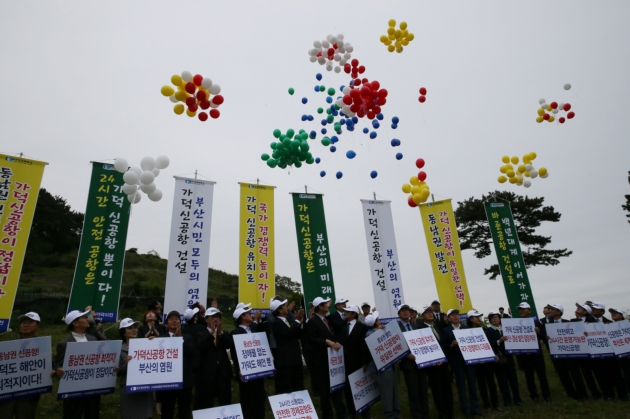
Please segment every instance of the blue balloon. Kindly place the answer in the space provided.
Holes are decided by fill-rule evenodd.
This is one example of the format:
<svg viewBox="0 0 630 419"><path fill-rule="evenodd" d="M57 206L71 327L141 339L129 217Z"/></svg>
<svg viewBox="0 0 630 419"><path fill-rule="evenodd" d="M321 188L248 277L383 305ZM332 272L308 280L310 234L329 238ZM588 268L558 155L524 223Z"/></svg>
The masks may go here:
<svg viewBox="0 0 630 419"><path fill-rule="evenodd" d="M305 97L302 98L302 103L305 104L308 102L308 99Z"/></svg>
<svg viewBox="0 0 630 419"><path fill-rule="evenodd" d="M396 139L392 139L391 141L391 145L392 147L396 147L397 145L397 141Z"/></svg>
<svg viewBox="0 0 630 419"><path fill-rule="evenodd" d="M318 164L322 161L321 160L318 156L315 160L315 163Z"/></svg>
<svg viewBox="0 0 630 419"><path fill-rule="evenodd" d="M333 144L339 141L339 138L336 136L331 136L331 140L330 138L332 144Z"/></svg>
<svg viewBox="0 0 630 419"><path fill-rule="evenodd" d="M330 104L330 102L331 104L333 100L332 97L328 96L327 98L326 96L326 102Z"/></svg>
<svg viewBox="0 0 630 419"><path fill-rule="evenodd" d="M341 93L342 91L343 93L343 91L345 87L345 85L341 85L339 89Z"/></svg>
<svg viewBox="0 0 630 419"><path fill-rule="evenodd" d="M302 115L301 120L302 121L307 121L308 117L307 115Z"/></svg>
<svg viewBox="0 0 630 419"><path fill-rule="evenodd" d="M336 152L336 146L330 146L330 151L332 152Z"/></svg>
<svg viewBox="0 0 630 419"><path fill-rule="evenodd" d="M350 126L349 127L348 125L347 130L351 132L354 131L354 125Z"/></svg>
<svg viewBox="0 0 630 419"><path fill-rule="evenodd" d="M394 124L398 124L399 122L399 118L396 116L395 115L392 119L392 123Z"/></svg>
<svg viewBox="0 0 630 419"><path fill-rule="evenodd" d="M373 130L370 134L370 138L373 139L375 139L377 137L377 133L374 131Z"/></svg>
<svg viewBox="0 0 630 419"><path fill-rule="evenodd" d="M352 122L355 124L359 123L358 122L358 118L357 116L353 116L352 118Z"/></svg>
<svg viewBox="0 0 630 419"><path fill-rule="evenodd" d="M320 177L322 177L326 176L326 172L325 171L321 171L320 173Z"/></svg>
<svg viewBox="0 0 630 419"><path fill-rule="evenodd" d="M341 125L345 125L346 124L346 120L343 118L342 117L339 121L339 122Z"/></svg>
<svg viewBox="0 0 630 419"><path fill-rule="evenodd" d="M373 128L378 129L380 126L379 122L377 120L373 120L372 123Z"/></svg>
<svg viewBox="0 0 630 419"><path fill-rule="evenodd" d="M364 128L363 129L363 133L367 134L369 131L370 130L366 127Z"/></svg>
<svg viewBox="0 0 630 419"><path fill-rule="evenodd" d="M321 131L321 133L325 135L327 133L327 129L326 128L322 128Z"/></svg>
<svg viewBox="0 0 630 419"><path fill-rule="evenodd" d="M338 116L339 114L340 113L336 110L333 110L332 113L333 116Z"/></svg>
<svg viewBox="0 0 630 419"><path fill-rule="evenodd" d="M319 92L319 85L316 85L314 88L315 92Z"/></svg>
<svg viewBox="0 0 630 419"><path fill-rule="evenodd" d="M322 78L322 74L321 73L317 73L316 76L316 78L319 82Z"/></svg>
<svg viewBox="0 0 630 419"><path fill-rule="evenodd" d="M370 175L372 179L376 178L378 175L377 171L371 171Z"/></svg>
<svg viewBox="0 0 630 419"><path fill-rule="evenodd" d="M310 133L310 135L309 135L311 139L315 139L317 134L316 135L316 131L312 130Z"/></svg>
<svg viewBox="0 0 630 419"><path fill-rule="evenodd" d="M351 80L349 83L350 86L354 86L354 80Z"/></svg>
<svg viewBox="0 0 630 419"><path fill-rule="evenodd" d="M339 170L336 174L336 178L339 179L341 179L343 177L343 173L340 171Z"/></svg>
<svg viewBox="0 0 630 419"><path fill-rule="evenodd" d="M321 125L324 126L326 126L328 123L327 119L322 119L321 121Z"/></svg>
<svg viewBox="0 0 630 419"><path fill-rule="evenodd" d="M376 115L376 118L379 120L383 120L384 116L382 113L380 113Z"/></svg>
<svg viewBox="0 0 630 419"><path fill-rule="evenodd" d="M392 129L396 129L397 128L397 124L392 124L391 127Z"/></svg>
<svg viewBox="0 0 630 419"><path fill-rule="evenodd" d="M314 119L313 115L308 115L307 117L308 121L313 121Z"/></svg>
<svg viewBox="0 0 630 419"><path fill-rule="evenodd" d="M346 157L349 159L353 159L356 155L356 153L352 150L348 150L346 153Z"/></svg>
<svg viewBox="0 0 630 419"><path fill-rule="evenodd" d="M397 153L395 157L396 157L397 160L401 160L403 158L403 154L401 153Z"/></svg>

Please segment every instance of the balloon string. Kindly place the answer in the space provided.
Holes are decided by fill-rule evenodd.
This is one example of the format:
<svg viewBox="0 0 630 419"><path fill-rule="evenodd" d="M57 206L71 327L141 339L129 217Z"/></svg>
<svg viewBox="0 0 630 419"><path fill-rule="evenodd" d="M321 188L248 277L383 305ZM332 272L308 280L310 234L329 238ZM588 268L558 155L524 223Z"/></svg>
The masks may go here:
<svg viewBox="0 0 630 419"><path fill-rule="evenodd" d="M573 93L577 98L581 100L579 96L574 92Z"/></svg>
<svg viewBox="0 0 630 419"><path fill-rule="evenodd" d="M421 106L420 108L420 112L423 119L423 123L426 124L426 123L422 110Z"/></svg>

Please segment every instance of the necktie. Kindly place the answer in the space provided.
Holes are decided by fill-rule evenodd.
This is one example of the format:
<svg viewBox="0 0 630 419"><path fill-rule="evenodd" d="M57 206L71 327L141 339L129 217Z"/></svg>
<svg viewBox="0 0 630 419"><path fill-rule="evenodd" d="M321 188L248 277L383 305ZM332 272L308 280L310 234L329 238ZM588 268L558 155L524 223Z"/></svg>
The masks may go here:
<svg viewBox="0 0 630 419"><path fill-rule="evenodd" d="M411 325L408 323L406 323L407 332L408 331L412 331Z"/></svg>
<svg viewBox="0 0 630 419"><path fill-rule="evenodd" d="M325 325L329 331L330 333L330 328L326 318L324 316L323 321Z"/></svg>
<svg viewBox="0 0 630 419"><path fill-rule="evenodd" d="M291 327L287 319L284 319L285 324L290 328Z"/></svg>
<svg viewBox="0 0 630 419"><path fill-rule="evenodd" d="M248 334L251 333L251 329L248 327L246 327L246 331Z"/></svg>
<svg viewBox="0 0 630 419"><path fill-rule="evenodd" d="M438 334L437 333L433 325L430 326L433 333L435 337L438 341L439 342Z"/></svg>

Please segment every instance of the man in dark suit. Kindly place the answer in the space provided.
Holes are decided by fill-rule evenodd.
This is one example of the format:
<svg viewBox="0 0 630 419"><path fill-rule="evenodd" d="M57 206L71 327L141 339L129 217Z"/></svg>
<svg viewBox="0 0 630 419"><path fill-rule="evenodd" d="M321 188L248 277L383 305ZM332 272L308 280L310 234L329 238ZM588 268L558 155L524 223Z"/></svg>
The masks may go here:
<svg viewBox="0 0 630 419"><path fill-rule="evenodd" d="M92 310L82 312L75 310L68 313L65 318L65 322L68 326L71 335L59 342L57 345L53 366L57 377L61 378L65 375L64 366L64 361L67 344L71 342L82 342L97 341L97 338L92 335L86 333L90 326L88 316ZM87 397L63 401L63 419L98 419L100 412L100 396Z"/></svg>
<svg viewBox="0 0 630 419"><path fill-rule="evenodd" d="M183 316L186 323L181 326L183 334L191 335L189 336L194 337L199 333L207 328L205 320L201 322L198 316L201 310L197 307L194 308L189 308L185 310Z"/></svg>
<svg viewBox="0 0 630 419"><path fill-rule="evenodd" d="M242 379L237 355L233 340L233 336L243 334L256 333L251 328L253 321L249 308L241 308L234 311L233 316L238 326L231 332L232 340L230 348L231 348L232 359L239 387L239 395L244 419L264 419L265 415L265 407L266 395L263 378L255 379L245 382Z"/></svg>
<svg viewBox="0 0 630 419"><path fill-rule="evenodd" d="M504 309L503 307L499 307L499 317L502 318L511 318L510 314L504 313Z"/></svg>
<svg viewBox="0 0 630 419"><path fill-rule="evenodd" d="M428 380L426 370L417 368L414 354L409 354L399 362L399 366L403 373L408 392L408 398L412 419L429 419L428 392ZM410 322L410 314L409 305L403 303L398 310L398 324L402 332L412 331L416 328Z"/></svg>
<svg viewBox="0 0 630 419"><path fill-rule="evenodd" d="M346 385L344 389L346 400L346 404L350 417L356 417L356 413L350 384L349 375L362 368L367 364L365 355L368 351L365 339L368 329L366 325L358 320L360 313L358 306L352 305L344 309L344 315L345 319L342 328L340 340L344 354ZM369 409L362 413L361 417L369 417Z"/></svg>
<svg viewBox="0 0 630 419"><path fill-rule="evenodd" d="M274 319L271 323L271 330L275 340L276 346L274 354L274 365L276 370L275 379L275 384L276 394L281 394L304 390L302 356L300 348L300 340L302 333L302 323L304 316L304 310L299 310L294 319L290 321L289 317L287 300L273 300L270 304L270 309Z"/></svg>
<svg viewBox="0 0 630 419"><path fill-rule="evenodd" d="M315 381L319 391L322 414L321 415L322 419L333 419L333 405L338 419L347 419L347 412L343 402L343 396L341 390L330 394L330 383L328 354L327 349L331 348L338 352L342 347L331 325L326 318L329 308L330 299L325 299L318 297L313 301L314 311L314 315L309 319L307 328L308 338L311 349L311 360L317 377Z"/></svg>
<svg viewBox="0 0 630 419"><path fill-rule="evenodd" d="M593 360L589 358L581 358L576 360L577 364L578 364L584 378L586 385L591 393L592 400L596 400L600 399L602 395L596 383L593 371ZM589 305L576 303L575 318L571 319L571 322L588 322L586 323L596 322L595 318L592 315L592 310Z"/></svg>
<svg viewBox="0 0 630 419"><path fill-rule="evenodd" d="M342 329L344 326L345 319L344 316L344 310L348 301L347 299L339 297L335 301L335 306L336 312L330 313L327 319L329 323L335 332L336 336L342 336Z"/></svg>
<svg viewBox="0 0 630 419"><path fill-rule="evenodd" d="M205 312L205 317L207 328L195 335L195 342L200 360L200 365L196 375L194 410L210 408L214 406L214 399L218 398L218 406L223 406L231 404L231 385L232 373L230 361L227 352L231 345L230 334L222 330L222 313L217 309L212 307Z"/></svg>
<svg viewBox="0 0 630 419"><path fill-rule="evenodd" d="M434 325L440 330L441 330L447 326L446 317L445 312L444 314L441 310L441 305L439 301L436 300L432 301L431 306L434 316Z"/></svg>
<svg viewBox="0 0 630 419"><path fill-rule="evenodd" d="M536 373L539 381L543 398L546 402L550 401L551 395L547 378L544 358L540 342L546 342L546 334L544 330L544 326L539 321L534 318L534 323L540 350L539 354L528 354L518 355L519 366L523 371L525 375L528 389L531 399L535 402L539 402L539 397L536 386L534 373ZM532 317L531 306L527 303L523 302L517 306L520 318L527 318Z"/></svg>

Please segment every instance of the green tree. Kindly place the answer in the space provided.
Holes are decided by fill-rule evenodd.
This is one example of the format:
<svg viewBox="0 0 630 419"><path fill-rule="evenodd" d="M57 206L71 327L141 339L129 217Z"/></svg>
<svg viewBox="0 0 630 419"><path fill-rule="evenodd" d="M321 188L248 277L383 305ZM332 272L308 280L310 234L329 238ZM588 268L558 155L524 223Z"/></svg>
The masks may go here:
<svg viewBox="0 0 630 419"><path fill-rule="evenodd" d="M629 213L625 216L628 218L630 218L630 194L627 194L626 196L625 194L626 202L623 206L622 204L622 209L623 209ZM629 176L628 177L628 181L630 185L630 172L628 172ZM628 223L630 223L630 220L628 220Z"/></svg>
<svg viewBox="0 0 630 419"><path fill-rule="evenodd" d="M555 211L552 206L543 206L544 198L532 198L505 191L496 191L483 196L479 199L473 197L459 203L455 213L461 249L465 250L470 249L474 250L474 254L479 260L492 254L491 248L492 238L484 207L484 202L495 198L499 200L509 201L522 250L525 264L527 268L538 265L553 266L560 263L559 258L569 256L573 252L566 249L551 250L545 247L551 243L551 237L535 234L535 230L544 222L560 222L561 213ZM484 275L490 275L490 279L495 279L500 273L498 264L494 264L484 270Z"/></svg>

